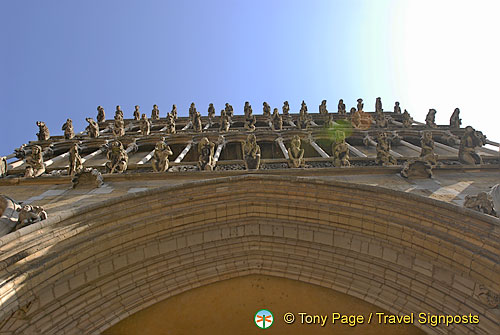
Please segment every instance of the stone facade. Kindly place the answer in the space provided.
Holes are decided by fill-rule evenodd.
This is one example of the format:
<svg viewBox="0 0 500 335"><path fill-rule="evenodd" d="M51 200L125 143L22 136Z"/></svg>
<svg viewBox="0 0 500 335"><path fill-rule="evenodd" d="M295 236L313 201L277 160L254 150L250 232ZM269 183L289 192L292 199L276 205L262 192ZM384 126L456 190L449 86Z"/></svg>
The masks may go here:
<svg viewBox="0 0 500 335"><path fill-rule="evenodd" d="M469 164L459 161L460 138L474 136L487 143L481 133L457 127L414 123L403 127L403 114L383 112L380 102L377 117L388 121L382 130L373 122L372 127L349 128L349 113L329 113L324 102L318 114L308 113L304 102L301 115L288 112L288 103L281 130L269 116L255 115L254 129L245 128L246 116L223 112L224 128L219 117L196 117L197 130L189 118L170 116L170 122L155 114L147 132L139 120L124 119L123 135L113 133L114 120L99 120L98 135L80 133L69 139L54 135L15 150L0 187L0 253L0 334L113 334L129 318L137 318L134 314L198 291L212 284L228 289L245 280L264 280L270 276L284 287L291 281L313 293L320 289L362 310L379 309L396 314L424 313L479 316L480 323L433 327L415 322L405 333L452 334L493 334L499 327L500 219L462 206L467 199L487 191L493 207L498 199L498 187L489 189L500 181L499 153L475 144L466 148L480 156L482 164ZM43 207L49 216L15 231L18 209L24 206ZM432 174L400 176L404 167L432 156ZM23 176L34 147L38 156L43 156L43 173L30 179ZM107 173L114 143L119 143L119 157L127 157L127 165L117 173ZM77 143L84 171L73 176L67 174L71 149ZM390 165L377 163L377 137L384 132L385 153L394 158ZM165 167L153 169L152 162L158 163L158 143L169 149ZM350 151L344 164L335 153L338 142ZM286 334L304 334L304 328L288 327ZM241 297L250 315L255 307ZM424 129L428 140L434 145L421 144ZM374 113L364 111L362 101L357 109L367 116ZM85 183L82 172L95 176ZM299 117L308 122L298 130ZM206 328L202 334L222 333ZM239 330L226 328L227 334L236 334ZM173 324L171 331L182 331Z"/></svg>

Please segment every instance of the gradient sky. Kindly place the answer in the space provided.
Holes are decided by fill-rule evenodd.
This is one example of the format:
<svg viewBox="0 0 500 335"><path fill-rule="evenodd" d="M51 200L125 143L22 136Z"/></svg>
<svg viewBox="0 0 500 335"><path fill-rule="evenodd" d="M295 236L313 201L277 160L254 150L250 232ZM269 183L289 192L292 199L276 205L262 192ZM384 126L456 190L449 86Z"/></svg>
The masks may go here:
<svg viewBox="0 0 500 335"><path fill-rule="evenodd" d="M113 117L115 106L121 105L126 117L131 118L134 105L139 104L143 113L150 115L153 104L158 104L163 118L175 102L181 115L186 115L190 103L194 101L202 115L206 115L208 103L214 102L218 114L226 101L233 105L237 114L242 114L244 101L250 101L255 112L262 113L262 101L268 101L272 107L281 107L284 100L289 100L293 112L297 112L303 99L308 103L309 111L317 112L320 101L327 98L330 111L335 111L338 99L343 98L348 108L355 106L357 98L363 97L366 110L373 110L376 97L381 96L385 110L391 110L396 99L416 120L423 121L429 108L437 109L437 124L447 124L454 107L460 107L464 126L472 125L493 140L500 141L500 116L496 110L500 73L499 21L500 1L390 0L303 0L254 0L250 1L208 0L163 1L157 0L16 1L0 0L0 101L2 108L0 127L0 155L7 155L22 144L36 139L36 120L46 121L52 135L62 135L61 127L67 118L72 118L77 133L86 127L85 117L96 117L96 105L104 106L108 119Z"/></svg>

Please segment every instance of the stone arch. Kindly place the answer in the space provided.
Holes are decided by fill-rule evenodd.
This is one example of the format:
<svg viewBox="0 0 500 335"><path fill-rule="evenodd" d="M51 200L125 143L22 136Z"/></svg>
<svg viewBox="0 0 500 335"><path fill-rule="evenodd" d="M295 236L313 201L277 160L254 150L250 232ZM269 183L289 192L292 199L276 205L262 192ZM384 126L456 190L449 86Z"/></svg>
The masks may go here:
<svg viewBox="0 0 500 335"><path fill-rule="evenodd" d="M497 219L430 199L377 187L288 176L264 176L256 174L199 181L140 192L63 213L0 238L0 300L2 304L0 315L0 331L52 334L99 333L132 314L176 294L217 281L250 274L260 274L293 279L333 289L361 299L394 313L479 314L481 323L474 325L459 325L471 333L487 334L498 328L498 295L499 287L499 227ZM432 335L453 332L454 327L432 327L416 324Z"/></svg>

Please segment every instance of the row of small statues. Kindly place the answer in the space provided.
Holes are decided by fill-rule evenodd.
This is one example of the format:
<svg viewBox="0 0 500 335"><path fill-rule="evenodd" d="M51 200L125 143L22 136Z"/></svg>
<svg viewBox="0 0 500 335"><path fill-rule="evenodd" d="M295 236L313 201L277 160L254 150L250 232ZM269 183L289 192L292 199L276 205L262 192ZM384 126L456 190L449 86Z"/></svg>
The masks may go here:
<svg viewBox="0 0 500 335"><path fill-rule="evenodd" d="M308 112L307 104L302 100L298 118L295 125L289 115L290 106L286 100L282 108L282 115L279 114L278 108L274 108L271 114L271 107L267 102L263 102L263 115L268 117L269 124L272 130L282 130L284 121L301 129L307 129L315 124ZM365 130L372 126L373 120L371 115L363 111L364 106L363 99L358 99L356 108L351 108L350 115L351 123L354 128ZM90 118L86 118L88 125L86 129L89 138L98 138L100 133L99 122L105 122L105 114L103 106L98 106L97 122ZM219 120L219 131L227 132L233 122L234 110L230 104L226 103ZM189 110L189 122L185 129L191 128L196 132L203 132L201 113L196 110L195 104L191 103ZM115 137L124 136L126 132L122 108L118 104L116 108L112 132ZM378 97L375 104L375 125L380 128L386 128L393 120L389 117L385 116L383 112L381 98ZM134 120L139 122L139 130L142 135L149 135L151 131L151 122L145 114L141 114L137 104L134 111ZM244 129L251 132L256 129L256 118L248 101L244 104ZM175 123L178 117L176 104L172 106L172 110L167 114L166 125L162 130L169 134L176 134ZM330 128L335 125L332 114L328 113L325 99L319 106L319 113L325 116L324 126ZM50 133L46 123L38 121L39 132L37 134L38 140L45 141L50 138ZM65 139L72 139L75 135L71 118L67 120L62 127ZM460 111L457 107L450 118L450 128L460 128L461 120L459 116ZM430 109L426 117L426 125L431 128L437 128L435 120L436 109ZM405 109L402 118L402 126L406 128L411 127L414 121ZM215 108L211 102L208 109L209 127L215 123ZM160 120L160 112L157 105L153 105L151 120ZM338 105L338 113L346 116L346 107L341 98ZM400 102L395 102L394 113L401 114Z"/></svg>
<svg viewBox="0 0 500 335"><path fill-rule="evenodd" d="M424 131L421 140L421 153L419 159L407 161L402 173L406 178L411 170L421 168L432 177L431 169L437 164L437 156L434 152L434 142L431 131ZM468 125L460 142L458 158L462 162L468 164L482 164L482 157L475 152L475 148L485 145L485 137ZM128 152L120 141L115 140L104 148L108 161L105 166L107 173L120 173L126 171L128 164ZM334 166L350 166L349 157L349 146L345 139L345 132L336 129L333 133L333 139L332 149ZM391 142L387 132L378 132L376 147L377 155L375 159L376 163L383 166L397 165L397 160L391 152ZM247 170L258 169L260 165L260 149L254 134L249 134L246 141L242 145L243 156ZM31 153L25 158L26 164L25 177L37 177L45 172L42 148L35 144L31 149ZM215 144L204 137L198 144L198 166L200 170L211 170L215 169L214 152ZM165 172L169 166L168 157L173 153L164 139L156 144L152 160L152 167L155 172ZM304 150L301 146L301 138L296 134L292 139L290 146L287 150L289 166L295 168L305 167ZM68 174L73 175L83 169L83 161L79 154L78 144L74 143L69 151L69 159Z"/></svg>

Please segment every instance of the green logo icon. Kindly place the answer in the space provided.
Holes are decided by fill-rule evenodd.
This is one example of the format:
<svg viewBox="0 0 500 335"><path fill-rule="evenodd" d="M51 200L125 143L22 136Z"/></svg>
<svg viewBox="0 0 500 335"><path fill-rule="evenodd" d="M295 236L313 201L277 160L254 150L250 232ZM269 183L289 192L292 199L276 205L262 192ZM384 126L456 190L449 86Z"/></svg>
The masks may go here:
<svg viewBox="0 0 500 335"><path fill-rule="evenodd" d="M273 323L274 319L272 313L268 310L262 309L257 312L254 317L254 321L258 328L265 329L270 327Z"/></svg>

